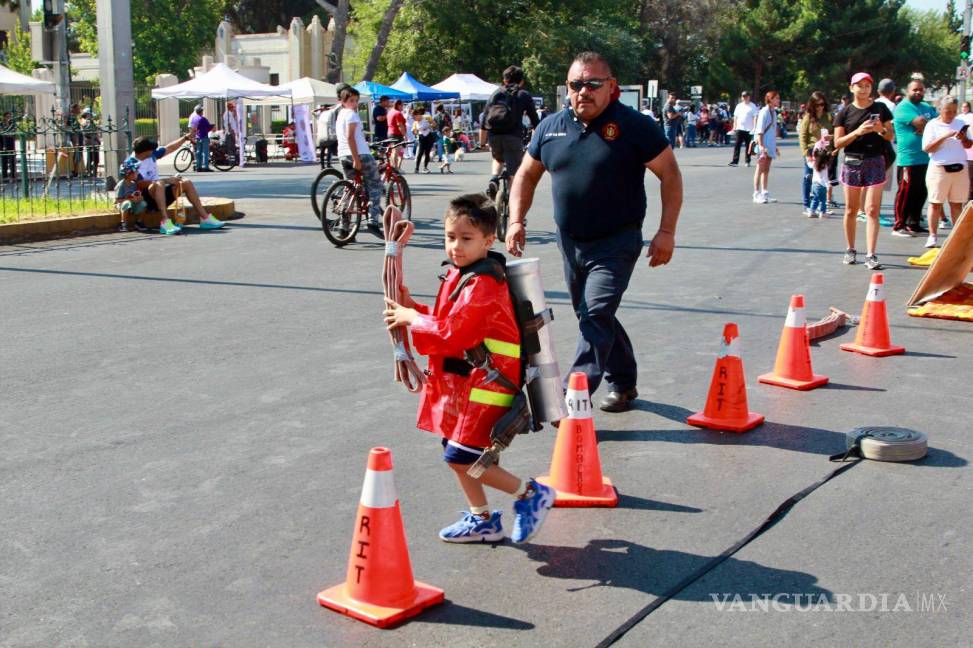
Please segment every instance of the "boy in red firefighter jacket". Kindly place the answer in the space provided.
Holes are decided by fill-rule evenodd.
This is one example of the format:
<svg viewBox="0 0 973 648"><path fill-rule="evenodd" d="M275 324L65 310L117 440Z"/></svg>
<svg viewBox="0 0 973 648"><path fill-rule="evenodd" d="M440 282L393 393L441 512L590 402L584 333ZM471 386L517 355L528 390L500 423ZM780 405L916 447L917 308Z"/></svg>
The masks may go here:
<svg viewBox="0 0 973 648"><path fill-rule="evenodd" d="M503 270L503 255L488 253L495 240L497 212L484 194L468 194L452 200L444 217L446 253L451 264L432 308L415 302L405 286L401 286L402 305L390 301L384 315L387 327L409 326L415 351L428 357L428 380L422 393L417 420L417 427L443 436L444 459L456 475L470 508L459 521L441 530L439 537L446 542L494 542L502 539L501 511L489 509L483 484L514 495L515 520L511 540L524 543L538 531L555 499L553 490L530 479L524 481L494 464L477 479L467 475L467 470L491 444L491 432L495 422L509 410L515 395L509 386L521 386L520 334ZM502 378L491 377L488 369L468 363L464 352L482 344L489 352L491 366ZM484 259L493 259L494 272L482 273Z"/></svg>

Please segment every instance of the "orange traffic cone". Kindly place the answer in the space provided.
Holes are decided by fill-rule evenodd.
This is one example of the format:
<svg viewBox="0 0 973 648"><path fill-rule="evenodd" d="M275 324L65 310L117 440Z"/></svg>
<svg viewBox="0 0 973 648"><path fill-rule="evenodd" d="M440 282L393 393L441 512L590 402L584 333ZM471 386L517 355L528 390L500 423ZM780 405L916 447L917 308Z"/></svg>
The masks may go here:
<svg viewBox="0 0 973 648"><path fill-rule="evenodd" d="M855 342L839 345L842 350L860 353L871 356L887 356L905 353L905 347L892 345L890 339L890 332L885 301L884 278L883 273L873 273L866 299L862 312Z"/></svg>
<svg viewBox="0 0 973 648"><path fill-rule="evenodd" d="M813 374L806 323L805 305L803 295L793 295L779 344L774 371L758 377L758 382L805 391L827 384L829 380L827 376Z"/></svg>
<svg viewBox="0 0 973 648"><path fill-rule="evenodd" d="M444 591L414 580L398 501L393 479L391 451L380 447L370 451L349 558L346 581L319 593L317 597L319 604L379 627L389 627L418 614L424 609L444 601Z"/></svg>
<svg viewBox="0 0 973 648"><path fill-rule="evenodd" d="M688 417L687 422L692 425L709 429L739 432L747 431L763 423L765 419L763 415L748 411L748 406L743 366L738 349L738 326L734 323L727 323L724 328L720 350L713 373L711 384L704 411Z"/></svg>
<svg viewBox="0 0 973 648"><path fill-rule="evenodd" d="M610 480L602 475L600 459L592 417L592 406L585 373L574 372L570 375L566 399L569 415L560 422L549 476L538 477L538 481L556 489L555 507L613 507L617 505L618 496Z"/></svg>

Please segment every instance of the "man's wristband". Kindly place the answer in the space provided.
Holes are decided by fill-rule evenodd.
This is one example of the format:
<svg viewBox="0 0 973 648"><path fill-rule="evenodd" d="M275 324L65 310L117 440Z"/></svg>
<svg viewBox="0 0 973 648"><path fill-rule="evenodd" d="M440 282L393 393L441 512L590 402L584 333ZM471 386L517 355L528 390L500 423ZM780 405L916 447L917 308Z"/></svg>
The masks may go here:
<svg viewBox="0 0 973 648"><path fill-rule="evenodd" d="M659 228L661 229L657 230L658 233L665 233L674 236L674 231L663 229Z"/></svg>

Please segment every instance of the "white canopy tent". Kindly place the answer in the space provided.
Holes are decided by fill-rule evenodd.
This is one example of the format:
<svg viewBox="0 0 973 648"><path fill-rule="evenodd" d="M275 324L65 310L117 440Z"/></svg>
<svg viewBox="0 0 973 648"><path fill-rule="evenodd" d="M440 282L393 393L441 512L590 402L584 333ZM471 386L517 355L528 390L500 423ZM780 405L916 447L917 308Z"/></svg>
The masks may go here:
<svg viewBox="0 0 973 648"><path fill-rule="evenodd" d="M254 98L276 96L292 97L292 90L260 83L235 72L224 63L218 63L208 71L186 82L163 88L154 88L151 94L154 99L199 99L206 98L217 99Z"/></svg>
<svg viewBox="0 0 973 648"><path fill-rule="evenodd" d="M163 88L154 88L151 94L154 99L244 99L283 96L289 99L292 95L292 90L260 83L238 73L223 63L218 63L208 71L186 82ZM238 131L242 136L236 141L239 148L238 160L241 167L245 164L246 122L242 102L237 112Z"/></svg>
<svg viewBox="0 0 973 648"><path fill-rule="evenodd" d="M0 95L20 95L55 94L55 83L44 81L18 73L6 67L0 65Z"/></svg>
<svg viewBox="0 0 973 648"><path fill-rule="evenodd" d="M435 89L446 92L458 92L463 101L482 101L489 100L492 95L500 87L483 80L473 74L461 74L457 73L432 86Z"/></svg>
<svg viewBox="0 0 973 648"><path fill-rule="evenodd" d="M283 90L291 90L290 96L282 93L277 96L268 97L248 102L250 106L262 106L292 103L293 104L306 104L315 105L323 103L334 103L338 101L336 85L308 77L303 77L276 87Z"/></svg>

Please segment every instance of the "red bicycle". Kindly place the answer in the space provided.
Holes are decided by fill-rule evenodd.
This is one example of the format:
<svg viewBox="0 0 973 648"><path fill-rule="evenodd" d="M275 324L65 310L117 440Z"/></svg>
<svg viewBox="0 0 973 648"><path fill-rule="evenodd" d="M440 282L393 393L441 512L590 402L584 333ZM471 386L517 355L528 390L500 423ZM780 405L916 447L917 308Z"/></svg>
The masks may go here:
<svg viewBox="0 0 973 648"><path fill-rule="evenodd" d="M337 247L341 247L354 240L363 219L367 219L370 203L360 171L355 171L353 178L334 181L327 190L321 202L320 211L322 230L327 238ZM385 195L386 205L393 205L400 209L404 218L411 220L411 192L405 179L393 165L388 162L387 151L403 143L396 143L383 147L385 141L376 144L375 156L379 164L379 172L385 186Z"/></svg>

